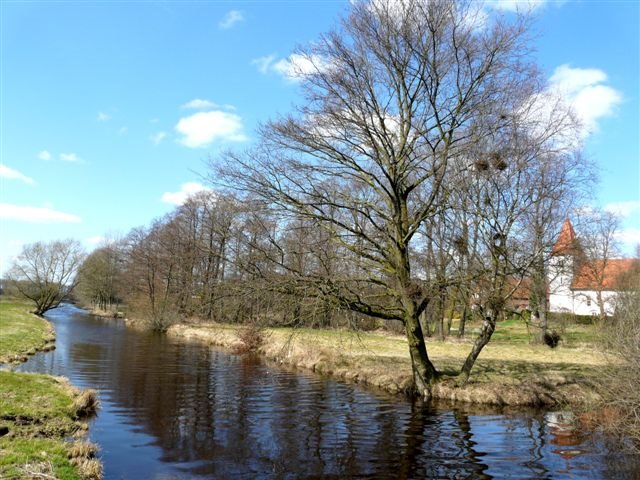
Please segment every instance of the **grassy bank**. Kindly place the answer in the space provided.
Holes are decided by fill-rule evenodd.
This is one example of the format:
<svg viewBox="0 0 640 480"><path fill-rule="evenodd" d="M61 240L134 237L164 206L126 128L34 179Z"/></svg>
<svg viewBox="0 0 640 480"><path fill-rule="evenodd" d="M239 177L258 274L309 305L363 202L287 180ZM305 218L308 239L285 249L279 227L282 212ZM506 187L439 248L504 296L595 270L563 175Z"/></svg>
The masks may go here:
<svg viewBox="0 0 640 480"><path fill-rule="evenodd" d="M93 458L97 447L81 440L87 429L83 419L94 411L97 405L94 391L81 392L70 386L66 379L43 375L13 372L0 369L0 478L13 479L49 478L64 479L101 479L101 463ZM54 336L48 321L28 313L28 305L1 301L0 306L0 364L25 360L28 355L50 347Z"/></svg>
<svg viewBox="0 0 640 480"><path fill-rule="evenodd" d="M508 324L496 340L484 349L466 385L461 385L456 375L470 348L471 339L440 341L431 340L428 345L430 357L443 375L442 381L435 386L433 394L436 399L480 404L526 406L583 405L598 399L595 380L599 369L609 361L594 345L582 340L593 337L590 332L577 332L573 337L581 339L566 343L553 350L543 345L532 345L525 341L526 325ZM340 330L282 329L264 329L264 341L257 351L271 360L348 380L381 388L391 392L400 392L408 388L411 382L411 369L406 340L403 336L382 332L356 332ZM234 349L243 349L241 327L216 324L198 324L194 325L174 325L169 330L169 334L202 341Z"/></svg>
<svg viewBox="0 0 640 480"><path fill-rule="evenodd" d="M44 319L29 313L29 305L24 303L2 300L0 304L0 363L14 363L26 361L28 356L34 354L38 351L47 350L54 347L55 336L50 324Z"/></svg>

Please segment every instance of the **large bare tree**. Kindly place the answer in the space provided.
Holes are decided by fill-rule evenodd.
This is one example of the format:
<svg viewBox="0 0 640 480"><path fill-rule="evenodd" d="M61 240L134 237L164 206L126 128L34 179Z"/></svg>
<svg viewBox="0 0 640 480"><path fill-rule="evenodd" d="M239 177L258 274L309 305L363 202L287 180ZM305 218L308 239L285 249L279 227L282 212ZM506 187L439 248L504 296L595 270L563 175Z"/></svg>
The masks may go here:
<svg viewBox="0 0 640 480"><path fill-rule="evenodd" d="M24 246L21 253L13 263L7 275L9 282L21 295L35 303L34 313L41 316L47 311L56 307L67 298L77 283L77 273L85 257L84 250L78 241L69 239L47 243L39 242Z"/></svg>
<svg viewBox="0 0 640 480"><path fill-rule="evenodd" d="M419 317L433 299L433 279L422 274L411 261L417 232L449 206L450 174L457 168L469 168L464 160L477 144L498 134L508 135L515 113L542 88L536 69L527 58L525 21L520 18L509 24L500 18L481 23L473 2L436 1L381 1L353 3L350 15L342 22L340 29L324 35L310 48L299 53L306 66L300 69L305 100L296 113L263 125L257 147L244 154L228 153L225 162L215 162L212 180L257 196L284 214L312 220L332 237L346 253L344 261L357 260L359 267L348 277L325 278L314 285L324 294L332 296L344 307L376 318L403 321L410 351L415 388L426 396L438 374L429 357Z"/></svg>

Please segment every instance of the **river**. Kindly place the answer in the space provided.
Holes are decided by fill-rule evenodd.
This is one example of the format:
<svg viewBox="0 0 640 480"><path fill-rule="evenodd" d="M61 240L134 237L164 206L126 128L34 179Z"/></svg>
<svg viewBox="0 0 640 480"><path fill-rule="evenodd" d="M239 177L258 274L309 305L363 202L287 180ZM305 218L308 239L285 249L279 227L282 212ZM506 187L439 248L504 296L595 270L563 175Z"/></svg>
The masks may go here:
<svg viewBox="0 0 640 480"><path fill-rule="evenodd" d="M222 350L129 328L121 321L94 317L70 304L47 313L56 330L56 350L36 355L18 369L67 376L77 387L97 389L102 407L90 427L90 439L99 444L106 479L113 479L274 478L420 478L609 479L640 478L640 460L612 449L601 435L580 433L562 424L560 416L552 412L528 411L509 412L460 408L437 408L310 374L274 367L255 357L234 355Z"/></svg>

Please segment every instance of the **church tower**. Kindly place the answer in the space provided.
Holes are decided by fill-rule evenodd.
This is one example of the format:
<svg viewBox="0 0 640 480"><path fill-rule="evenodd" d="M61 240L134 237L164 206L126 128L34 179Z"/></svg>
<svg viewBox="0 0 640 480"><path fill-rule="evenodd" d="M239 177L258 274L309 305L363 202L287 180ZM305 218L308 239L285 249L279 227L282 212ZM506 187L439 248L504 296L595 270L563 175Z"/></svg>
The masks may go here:
<svg viewBox="0 0 640 480"><path fill-rule="evenodd" d="M553 312L573 311L573 305L574 301L571 286L577 266L578 258L581 252L573 227L569 219L566 219L563 224L557 240L552 249L548 273L549 297L549 310Z"/></svg>

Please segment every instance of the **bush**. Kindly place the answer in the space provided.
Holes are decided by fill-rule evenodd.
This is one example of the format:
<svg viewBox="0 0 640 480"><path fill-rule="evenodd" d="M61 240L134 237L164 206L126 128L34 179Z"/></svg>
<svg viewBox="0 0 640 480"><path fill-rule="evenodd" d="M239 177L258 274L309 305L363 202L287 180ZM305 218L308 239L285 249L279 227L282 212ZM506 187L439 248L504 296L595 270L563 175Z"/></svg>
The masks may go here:
<svg viewBox="0 0 640 480"><path fill-rule="evenodd" d="M578 315L568 312L548 312L547 315L548 320L561 326L574 325L576 324L581 325L593 325L595 321L594 317L590 315Z"/></svg>
<svg viewBox="0 0 640 480"><path fill-rule="evenodd" d="M266 337L264 330L256 325L249 325L238 330L237 335L241 343L234 349L235 353L244 353L255 352L264 344Z"/></svg>
<svg viewBox="0 0 640 480"><path fill-rule="evenodd" d="M557 347L558 344L561 338L559 334L554 330L550 330L552 331L546 331L544 334L544 343L550 347L553 348Z"/></svg>
<svg viewBox="0 0 640 480"><path fill-rule="evenodd" d="M617 360L603 373L603 393L605 405L616 410L615 420L607 423L605 427L631 440L635 449L640 453L640 387L640 327L640 290L626 292L620 295L616 315L610 328L606 329L606 347L609 352L615 352L618 356Z"/></svg>

